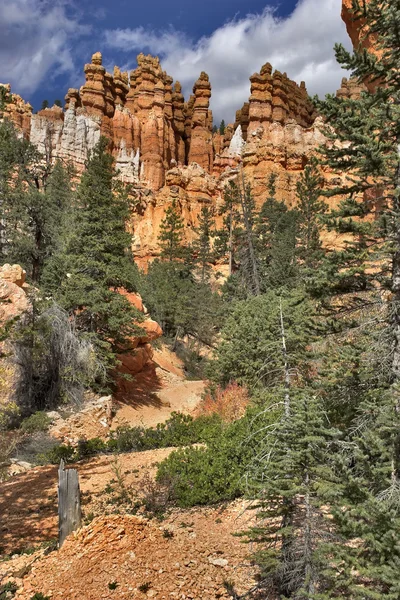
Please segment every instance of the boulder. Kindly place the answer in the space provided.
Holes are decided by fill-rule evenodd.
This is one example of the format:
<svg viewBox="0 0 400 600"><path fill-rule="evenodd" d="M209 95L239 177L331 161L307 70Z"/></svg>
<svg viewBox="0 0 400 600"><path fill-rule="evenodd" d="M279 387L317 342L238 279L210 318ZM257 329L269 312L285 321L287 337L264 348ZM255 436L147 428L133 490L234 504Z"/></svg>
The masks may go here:
<svg viewBox="0 0 400 600"><path fill-rule="evenodd" d="M18 287L22 287L24 285L26 278L26 272L20 265L16 264L12 265L8 264L4 264L0 269L0 279L16 284Z"/></svg>

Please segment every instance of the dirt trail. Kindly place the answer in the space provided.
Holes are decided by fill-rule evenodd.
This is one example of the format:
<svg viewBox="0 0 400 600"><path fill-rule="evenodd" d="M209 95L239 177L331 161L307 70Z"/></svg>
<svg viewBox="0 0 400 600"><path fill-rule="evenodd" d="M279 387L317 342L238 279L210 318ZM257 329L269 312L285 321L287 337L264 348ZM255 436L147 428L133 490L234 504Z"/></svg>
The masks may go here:
<svg viewBox="0 0 400 600"><path fill-rule="evenodd" d="M254 584L255 571L246 558L250 549L232 534L251 526L254 518L252 511L246 511L243 502L230 503L220 507L174 510L161 522L144 518L143 513L135 516L128 514L153 480L158 463L170 454L173 448L136 453L95 457L75 465L79 469L83 514L90 523L68 539L62 549L47 554L44 548L0 562L0 583L15 581L19 587L16 596L19 600L30 600L35 592L40 592L52 599L70 600L173 599L209 600L233 597L233 585L236 593L243 593ZM57 466L45 466L17 475L0 485L0 553L12 554L57 538ZM112 429L124 424L152 426L164 421L175 411L190 413L197 407L204 390L204 381L185 381L181 365L177 357L164 348L155 352L154 363L150 365L121 393L113 399L116 412L111 424ZM129 502L121 505L117 502L122 485L129 490ZM86 437L91 437L90 419L80 424L79 432L84 428Z"/></svg>
<svg viewBox="0 0 400 600"><path fill-rule="evenodd" d="M167 420L173 412L181 412L187 414L193 413L201 400L205 387L205 381L190 381L185 379L182 362L165 345L154 351L154 360L144 367L143 371L137 374L132 381L123 382L121 389L112 397L107 397L84 405L83 410L73 414L65 420L59 419L55 421L50 433L61 441L75 443L84 437L87 439L97 437L106 439L111 431L123 426L139 426L152 427Z"/></svg>

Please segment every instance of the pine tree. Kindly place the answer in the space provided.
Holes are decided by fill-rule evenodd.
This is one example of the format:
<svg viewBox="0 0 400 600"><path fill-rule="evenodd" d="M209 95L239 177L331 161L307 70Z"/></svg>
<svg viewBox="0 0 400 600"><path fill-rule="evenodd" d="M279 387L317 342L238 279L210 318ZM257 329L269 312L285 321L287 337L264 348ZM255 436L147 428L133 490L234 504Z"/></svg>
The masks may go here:
<svg viewBox="0 0 400 600"><path fill-rule="evenodd" d="M306 377L309 369L306 349L316 335L317 327L313 307L302 291L294 290L281 295L272 289L265 294L235 302L225 322L220 334L220 342L215 352L214 359L210 366L210 378L222 386L234 381L246 386L256 394L261 396L266 392L271 394L286 387L287 371ZM282 305L286 331L285 338L285 357L282 350L281 307Z"/></svg>
<svg viewBox="0 0 400 600"><path fill-rule="evenodd" d="M211 264L214 258L214 253L211 247L211 242L214 231L214 220L211 210L207 207L203 207L198 219L198 226L195 231L198 237L192 244L191 249L194 255L194 261L199 272L201 283L204 283L209 279Z"/></svg>
<svg viewBox="0 0 400 600"><path fill-rule="evenodd" d="M183 236L184 224L183 219L179 213L175 199L165 212L165 216L160 225L160 234L158 239L162 249L162 257L170 261L184 257L185 251L183 244Z"/></svg>
<svg viewBox="0 0 400 600"><path fill-rule="evenodd" d="M392 393L383 393L379 390L371 390L369 399L360 407L359 416L347 442L335 457L337 478L340 482L339 491L331 504L335 539L327 544L324 552L327 559L324 571L325 584L316 598L320 600L335 598L349 598L356 600L394 600L400 598L400 584L398 575L400 567L399 529L400 525L400 489L399 480L400 458L400 421L395 398Z"/></svg>
<svg viewBox="0 0 400 600"><path fill-rule="evenodd" d="M297 212L288 208L285 203L276 201L276 174L272 173L269 179L268 188L268 198L263 204L257 218L256 224L257 240L257 251L262 277L262 284L263 290L274 289L285 287L294 287L296 283L297 272L296 259L296 238Z"/></svg>
<svg viewBox="0 0 400 600"><path fill-rule="evenodd" d="M43 110L49 107L49 102L46 98L44 101L43 99L41 106L41 110Z"/></svg>
<svg viewBox="0 0 400 600"><path fill-rule="evenodd" d="M73 230L65 249L65 256L59 257L66 270L58 292L55 296L67 310L74 314L78 330L86 332L96 345L106 363L111 366L115 360L115 355L124 345L128 337L136 333L138 329L133 320L140 318L139 314L117 290L121 287L134 292L138 281L138 273L130 252L131 237L125 228L129 213L129 207L125 195L113 193L113 159L107 152L107 140L102 138L89 157L77 191L77 208L73 225Z"/></svg>
<svg viewBox="0 0 400 600"><path fill-rule="evenodd" d="M322 263L325 256L320 235L322 227L322 219L327 210L327 205L322 197L322 179L318 169L316 160L312 159L310 164L306 166L297 184L297 238L296 251L300 278L310 292L319 295L326 289L326 280Z"/></svg>
<svg viewBox="0 0 400 600"><path fill-rule="evenodd" d="M277 592L281 598L311 600L324 583L324 561L323 546L329 538L330 522L323 508L324 504L334 492L336 484L334 475L329 465L331 448L338 434L329 424L325 416L321 402L312 390L304 389L291 389L289 411L272 427L267 430L254 458L250 473L253 487L250 492L258 497L258 524L247 534L249 541L258 542L260 549L253 557L261 569L261 583L258 587L270 593Z"/></svg>
<svg viewBox="0 0 400 600"><path fill-rule="evenodd" d="M2 141L0 155L0 206L2 227L0 236L2 257L9 262L18 262L26 269L28 277L37 285L40 281L44 264L55 250L58 233L63 216L68 207L67 197L70 193L69 175L58 161L55 166L43 162L43 158L31 144L25 140L20 140L11 124L5 123L0 125L0 137Z"/></svg>
<svg viewBox="0 0 400 600"><path fill-rule="evenodd" d="M372 0L367 4L354 1L353 6L354 18L366 18L366 31L373 36L376 56L361 48L351 54L341 46L336 46L337 61L344 67L352 70L354 76L368 84L369 90L364 91L359 99L328 97L316 104L326 118L329 143L322 149L323 162L337 172L347 174L342 185L330 190L330 194L342 193L345 197L337 210L331 213L329 226L345 237L342 249L331 253L333 291L369 292L358 296L356 310L350 306L355 316L373 302L373 289L382 286L392 290L384 317L388 351L378 358L385 363L389 355L389 389L373 387L373 381L358 410L358 417L354 430L350 431L344 453L336 457L343 487L331 506L338 539L327 548L327 567L325 575L329 581L317 598L394 599L400 597L398 572L400 563L399 540L400 475L399 462L400 399L399 392L400 362L400 181L400 126L399 32L400 1Z"/></svg>
<svg viewBox="0 0 400 600"><path fill-rule="evenodd" d="M233 275L235 265L237 242L240 235L240 217L238 205L239 201L237 187L233 181L230 181L225 188L224 192L223 203L221 207L220 212L223 217L223 227L216 232L215 249L216 254L221 257L228 255L229 265L229 276Z"/></svg>
<svg viewBox="0 0 400 600"><path fill-rule="evenodd" d="M219 133L222 135L224 135L226 126L224 120L222 120L219 127Z"/></svg>

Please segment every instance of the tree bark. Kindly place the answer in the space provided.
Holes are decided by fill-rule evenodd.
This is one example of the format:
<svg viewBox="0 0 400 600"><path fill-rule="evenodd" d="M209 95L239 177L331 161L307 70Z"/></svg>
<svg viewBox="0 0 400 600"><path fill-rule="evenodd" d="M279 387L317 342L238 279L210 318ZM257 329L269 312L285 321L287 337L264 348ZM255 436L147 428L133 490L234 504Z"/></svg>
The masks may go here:
<svg viewBox="0 0 400 600"><path fill-rule="evenodd" d="M59 504L58 508L59 520L59 548L61 548L65 540L69 534L78 529L81 525L81 515L80 494L79 479L77 469L69 469L65 470L65 465L63 460L61 460L58 473L59 477L58 494L58 500Z"/></svg>

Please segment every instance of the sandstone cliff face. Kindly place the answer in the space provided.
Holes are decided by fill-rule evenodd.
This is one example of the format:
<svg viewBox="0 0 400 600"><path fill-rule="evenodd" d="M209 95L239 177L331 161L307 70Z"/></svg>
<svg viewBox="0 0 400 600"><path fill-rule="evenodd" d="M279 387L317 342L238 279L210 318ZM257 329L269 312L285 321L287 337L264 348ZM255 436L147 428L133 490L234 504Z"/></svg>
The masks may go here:
<svg viewBox="0 0 400 600"><path fill-rule="evenodd" d="M166 208L174 202L180 209L186 225L187 242L192 240L201 208L206 204L212 208L217 219L225 185L243 169L244 176L252 184L256 200L260 205L265 198L268 180L272 172L277 173L277 197L293 205L297 179L315 148L323 140L320 130L320 123L308 98L305 84L298 85L268 63L250 78L250 100L237 112L235 123L227 125L224 134L212 133L213 119L210 109L211 85L207 74L202 72L194 85L192 96L185 102L180 85L163 71L158 58L139 54L137 68L128 75L116 67L111 75L103 66L101 53L95 53L84 69L86 81L80 90L70 89L66 96L65 110L55 106L32 115L30 106L20 100L6 113L50 161L59 158L72 161L78 172L82 172L89 151L103 135L108 137L120 179L131 184L137 211L132 215L133 249L139 261L144 263L159 253L157 238ZM343 94L349 87L343 83Z"/></svg>
<svg viewBox="0 0 400 600"><path fill-rule="evenodd" d="M24 101L18 94L11 94L11 88L10 84L4 84L0 83L0 90L1 94L0 99L0 120L6 118L12 121L25 137L29 137L32 111L32 106Z"/></svg>
<svg viewBox="0 0 400 600"><path fill-rule="evenodd" d="M342 11L341 15L343 20L345 23L347 31L355 49L357 49L360 45L372 51L374 47L374 38L367 35L367 31L365 27L365 21L362 19L355 19L352 10L352 0L342 0ZM369 0L365 0L367 5Z"/></svg>
<svg viewBox="0 0 400 600"><path fill-rule="evenodd" d="M8 321L18 317L28 309L30 304L27 296L23 288L25 282L26 272L18 265L13 265L5 264L0 269L0 326L5 324Z"/></svg>

